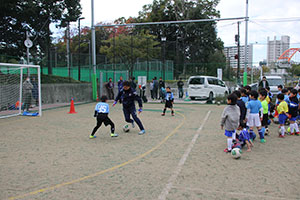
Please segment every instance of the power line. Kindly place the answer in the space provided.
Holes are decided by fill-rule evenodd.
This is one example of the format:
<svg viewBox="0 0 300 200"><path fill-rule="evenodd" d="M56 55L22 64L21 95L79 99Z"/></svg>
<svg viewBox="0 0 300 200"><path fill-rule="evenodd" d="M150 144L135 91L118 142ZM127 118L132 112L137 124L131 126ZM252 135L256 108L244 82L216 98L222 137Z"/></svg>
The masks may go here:
<svg viewBox="0 0 300 200"><path fill-rule="evenodd" d="M129 26L133 27L134 26L148 25L152 25L169 24L173 24L186 23L190 23L207 22L221 21L234 20L238 20L247 19L244 17L239 17L235 18L224 18L208 19L204 19L190 20L172 21L153 22L135 23L124 24L120 24L102 25L95 25L95 27L108 27L125 26Z"/></svg>
<svg viewBox="0 0 300 200"><path fill-rule="evenodd" d="M251 19L251 21L263 22L267 23L280 22L289 22L296 21L300 22L300 17L292 17L288 18L281 18L265 19Z"/></svg>

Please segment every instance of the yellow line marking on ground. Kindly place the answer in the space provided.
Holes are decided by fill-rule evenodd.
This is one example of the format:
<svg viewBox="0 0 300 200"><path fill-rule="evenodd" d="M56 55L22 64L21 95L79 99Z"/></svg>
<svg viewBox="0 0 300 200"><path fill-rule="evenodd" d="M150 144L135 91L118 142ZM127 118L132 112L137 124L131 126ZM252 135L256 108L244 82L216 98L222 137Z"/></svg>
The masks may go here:
<svg viewBox="0 0 300 200"><path fill-rule="evenodd" d="M64 186L69 185L76 183L101 175L105 173L110 172L114 170L129 164L142 158L143 158L151 153L156 150L163 144L172 136L176 133L181 126L185 123L186 117L182 114L177 112L175 113L183 117L183 121L174 129L158 144L151 149L144 153L132 159L120 164L115 166L98 172L87 176L82 177L78 179L73 180L68 182L62 183L49 187L48 187L34 191L21 195L13 197L8 198L11 200L13 200L18 199L44 192L56 189Z"/></svg>

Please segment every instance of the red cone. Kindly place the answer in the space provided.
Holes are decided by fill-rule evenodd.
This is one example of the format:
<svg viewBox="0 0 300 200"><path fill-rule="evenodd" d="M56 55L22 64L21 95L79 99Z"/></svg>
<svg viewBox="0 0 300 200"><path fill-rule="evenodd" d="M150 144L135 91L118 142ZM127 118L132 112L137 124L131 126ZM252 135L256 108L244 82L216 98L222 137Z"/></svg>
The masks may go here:
<svg viewBox="0 0 300 200"><path fill-rule="evenodd" d="M67 113L72 114L78 113L76 112L75 111L74 101L72 97L70 108L70 111Z"/></svg>

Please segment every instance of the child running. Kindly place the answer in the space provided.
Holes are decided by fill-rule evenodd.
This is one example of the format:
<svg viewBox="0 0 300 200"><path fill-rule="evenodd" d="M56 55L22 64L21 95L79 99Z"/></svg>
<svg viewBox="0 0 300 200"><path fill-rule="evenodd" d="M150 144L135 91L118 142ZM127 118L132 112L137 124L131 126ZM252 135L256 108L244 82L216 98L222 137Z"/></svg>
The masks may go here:
<svg viewBox="0 0 300 200"><path fill-rule="evenodd" d="M279 115L278 118L280 126L281 133L279 135L280 138L284 138L285 136L285 128L284 126L285 122L289 115L288 114L288 105L286 101L284 101L284 95L282 92L280 95L279 93L277 97L279 105L277 107L277 111Z"/></svg>
<svg viewBox="0 0 300 200"><path fill-rule="evenodd" d="M118 100L122 99L124 118L125 116L125 121L132 124L132 128L134 128L135 127L134 122L135 121L139 127L140 129L139 135L145 134L145 131L141 121L140 120L137 116L136 112L135 101L137 101L139 105L138 113L140 114L142 111L142 101L140 97L138 96L136 91L130 86L130 82L126 81L124 81L123 84L123 89L121 89L116 98L114 103L113 104L114 107ZM130 118L130 114L132 116L133 120Z"/></svg>
<svg viewBox="0 0 300 200"><path fill-rule="evenodd" d="M291 135L294 135L299 136L299 130L298 126L296 122L298 115L299 102L297 96L297 91L296 89L292 89L290 93L290 97L289 98L290 102L289 107L289 113L291 118L289 119L290 123L290 129ZM295 130L295 134L294 132Z"/></svg>
<svg viewBox="0 0 300 200"><path fill-rule="evenodd" d="M266 141L264 138L264 134L261 129L261 121L263 117L263 110L261 102L258 99L258 92L256 91L251 91L250 94L250 100L247 105L247 114L246 118L247 124L250 128L250 137L253 141L255 133L253 129L256 127L260 136L261 143L265 143Z"/></svg>
<svg viewBox="0 0 300 200"><path fill-rule="evenodd" d="M109 105L106 103L108 99L107 96L102 96L101 98L101 102L97 103L96 107L95 105L95 110L94 117L97 117L97 124L93 130L90 136L88 137L91 139L96 138L95 134L96 132L102 124L103 122L105 126L110 125L111 127L111 137L118 137L118 134L114 133L115 129L115 125L114 124L108 116L109 112Z"/></svg>
<svg viewBox="0 0 300 200"><path fill-rule="evenodd" d="M169 87L166 88L165 102L165 106L162 114L160 115L165 116L166 109L169 108L171 109L171 115L174 116L174 112L173 108L174 98L172 91L171 93L171 88Z"/></svg>
<svg viewBox="0 0 300 200"><path fill-rule="evenodd" d="M223 111L221 119L221 129L223 130L224 125L225 127L225 136L227 136L227 148L223 150L225 151L223 152L231 152L233 143L233 137L235 137L236 131L239 125L240 115L240 109L236 104L237 100L237 96L234 94L230 94L227 98L227 104L228 104Z"/></svg>

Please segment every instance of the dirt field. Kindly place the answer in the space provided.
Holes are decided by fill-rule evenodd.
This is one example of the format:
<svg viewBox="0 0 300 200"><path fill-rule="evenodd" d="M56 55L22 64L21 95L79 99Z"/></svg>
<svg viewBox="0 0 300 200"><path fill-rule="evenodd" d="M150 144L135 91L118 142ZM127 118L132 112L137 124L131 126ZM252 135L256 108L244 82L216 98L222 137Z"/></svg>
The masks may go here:
<svg viewBox="0 0 300 200"><path fill-rule="evenodd" d="M110 117L115 123L119 138L110 138L108 127L101 127L96 134L96 139L87 138L95 125L93 115L94 103L76 106L77 114L67 114L69 108L62 108L45 111L42 118L16 117L0 120L0 199L66 199L79 200L84 199L99 200L126 199L130 200L137 199L273 199L300 199L300 137L291 136L281 139L277 137L277 125L271 125L271 136L266 136L267 144L260 144L257 140L251 153L244 151L241 159L235 161L230 155L223 152L226 145L226 138L219 126L220 116L224 106L208 105L175 105L177 113L175 117L171 117L169 111L165 117L160 116L163 105L159 104L145 104L143 113L139 116L144 124L147 134L138 136L138 128L131 129L129 133L123 133L122 126L125 124L120 104L111 109Z"/></svg>

